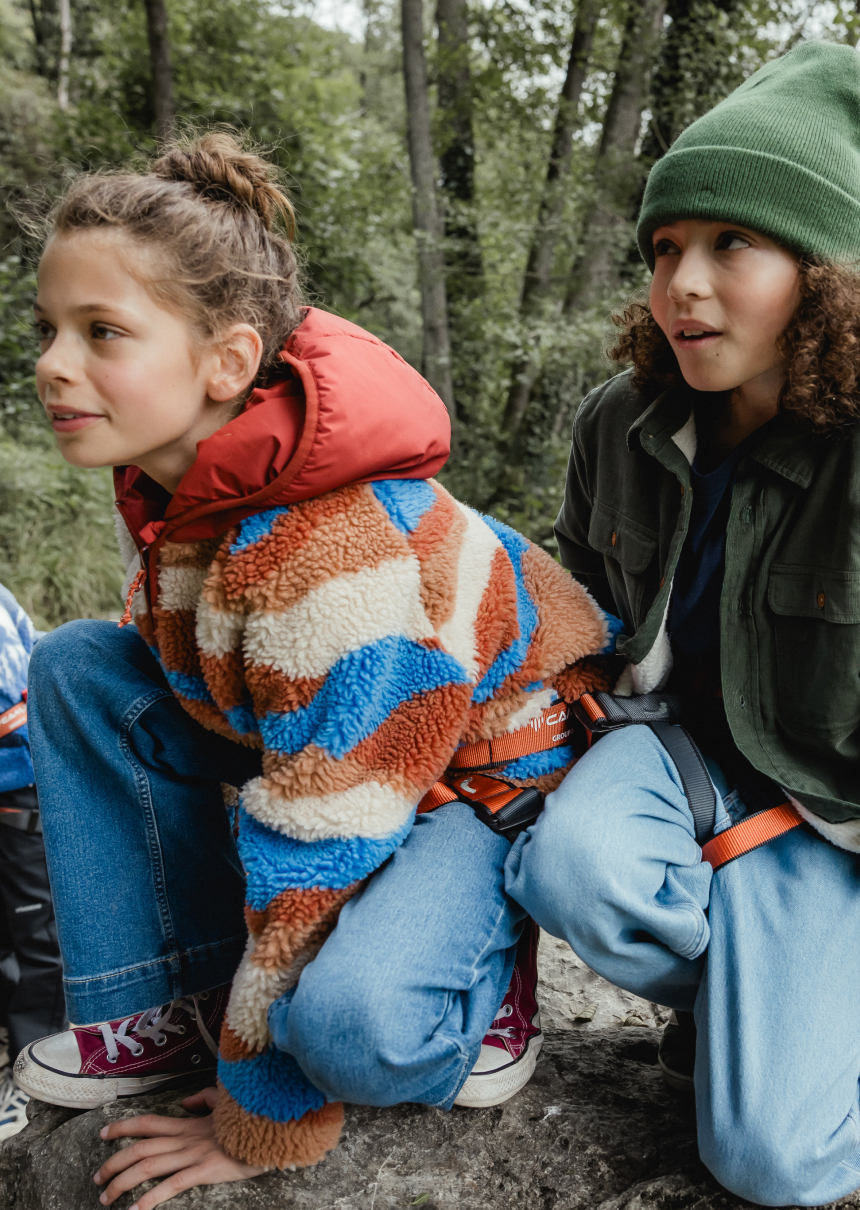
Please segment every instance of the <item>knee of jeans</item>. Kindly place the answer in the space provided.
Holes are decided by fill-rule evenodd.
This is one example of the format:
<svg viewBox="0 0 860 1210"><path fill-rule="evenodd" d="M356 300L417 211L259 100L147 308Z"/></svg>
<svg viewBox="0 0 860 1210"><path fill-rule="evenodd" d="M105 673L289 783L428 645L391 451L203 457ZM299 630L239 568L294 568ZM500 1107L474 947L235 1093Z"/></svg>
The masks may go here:
<svg viewBox="0 0 860 1210"><path fill-rule="evenodd" d="M386 993L391 991L369 970L333 972L330 967L315 971L313 962L305 969L290 1007L286 1036L287 1048L307 1076L329 1099L382 1107L398 1103L407 1098L398 1091L391 1074L398 1069L398 1056L392 1053L392 1031L385 1024L391 1020L390 1007L386 1009ZM398 1051L402 1050L403 1015L397 1014ZM420 1047L421 1038L415 1037L413 1046L405 1046L410 1060Z"/></svg>
<svg viewBox="0 0 860 1210"><path fill-rule="evenodd" d="M70 670L74 670L76 680L81 670L92 666L92 657L104 649L106 635L115 633L124 639L124 632L115 626L100 620L80 619L66 623L42 636L34 645L29 666L29 683L35 699L36 690L67 681Z"/></svg>
<svg viewBox="0 0 860 1210"><path fill-rule="evenodd" d="M549 804L549 808L539 819L522 851L518 870L506 885L507 892L545 929L555 935L565 937L576 948L576 940L584 941L583 930L594 941L594 931L607 916L603 908L612 906L613 887L624 880L622 846L607 847L605 822L594 812Z"/></svg>
<svg viewBox="0 0 860 1210"><path fill-rule="evenodd" d="M701 1159L720 1184L736 1195L758 1205L778 1207L801 1205L817 1205L816 1192L810 1185L821 1180L821 1171L811 1160L812 1142L800 1132L795 1138L782 1138L766 1131L766 1122L752 1123L746 1120L731 1128L722 1130L706 1141L699 1136Z"/></svg>

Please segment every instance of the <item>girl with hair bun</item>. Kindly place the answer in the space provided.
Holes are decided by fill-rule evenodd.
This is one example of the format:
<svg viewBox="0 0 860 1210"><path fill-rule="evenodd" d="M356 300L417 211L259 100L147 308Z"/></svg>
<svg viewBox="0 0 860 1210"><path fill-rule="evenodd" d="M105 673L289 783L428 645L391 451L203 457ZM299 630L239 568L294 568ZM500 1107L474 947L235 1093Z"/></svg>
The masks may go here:
<svg viewBox="0 0 860 1210"><path fill-rule="evenodd" d="M431 478L448 457L450 431L446 408L424 380L391 349L355 325L302 303L291 237L294 214L269 165L221 131L167 149L148 172L82 176L57 204L40 267L36 320L43 348L36 370L40 395L65 458L78 466L114 466L118 536L128 562L126 626L99 621L69 622L40 641L30 670L30 730L73 1029L25 1047L14 1066L20 1088L39 1099L82 1109L153 1088L186 1073L217 1069L218 1085L185 1101L199 1117L130 1119L105 1127L104 1138L136 1137L94 1174L105 1205L152 1176L165 1178L135 1204L148 1210L185 1188L316 1163L338 1142L345 1102L486 1105L507 1099L530 1078L541 1039L535 998L535 930L503 889L510 837L484 823L445 770L504 737L504 756L483 757L514 804L558 784L573 759L563 702L604 683L608 620L589 595L546 554L509 529L462 506ZM221 783L240 788L237 846Z"/></svg>

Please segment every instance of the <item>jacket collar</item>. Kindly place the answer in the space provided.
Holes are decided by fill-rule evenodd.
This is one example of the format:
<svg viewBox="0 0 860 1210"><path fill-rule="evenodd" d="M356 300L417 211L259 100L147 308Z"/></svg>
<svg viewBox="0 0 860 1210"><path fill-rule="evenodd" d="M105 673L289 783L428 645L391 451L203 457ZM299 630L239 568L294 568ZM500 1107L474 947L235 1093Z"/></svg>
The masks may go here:
<svg viewBox="0 0 860 1210"><path fill-rule="evenodd" d="M752 459L804 489L810 486L819 462L835 438L814 436L800 427L791 416L781 413L762 435L762 441L748 452ZM697 401L705 402L710 396L686 387L669 389L658 395L632 425L627 434L628 450L642 448L676 469L678 441L673 441L689 421Z"/></svg>

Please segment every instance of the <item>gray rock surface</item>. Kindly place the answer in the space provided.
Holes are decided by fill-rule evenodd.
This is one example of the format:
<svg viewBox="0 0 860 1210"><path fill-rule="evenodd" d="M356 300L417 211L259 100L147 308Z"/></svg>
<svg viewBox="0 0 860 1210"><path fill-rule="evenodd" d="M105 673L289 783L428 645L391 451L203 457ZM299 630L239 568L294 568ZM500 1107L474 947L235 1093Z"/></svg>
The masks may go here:
<svg viewBox="0 0 860 1210"><path fill-rule="evenodd" d="M451 1113L410 1105L384 1110L348 1107L344 1138L338 1150L317 1168L290 1174L271 1174L252 1181L195 1190L169 1202L171 1210L391 1210L395 1207L421 1206L428 1210L736 1210L748 1204L719 1188L697 1159L692 1104L666 1091L656 1066L657 1031L644 1027L550 1032L530 1086L505 1105L482 1111L455 1110ZM97 1135L106 1121L140 1112L180 1112L180 1092L175 1090L81 1114L34 1103L29 1128L0 1146L0 1205L5 1210L97 1210L99 1203L91 1175L111 1150ZM848 1198L839 1205L860 1208L860 1199ZM130 1195L115 1204L123 1210L133 1201Z"/></svg>
<svg viewBox="0 0 860 1210"><path fill-rule="evenodd" d="M666 1090L655 1062L660 1029L668 1012L609 985L586 967L564 943L544 935L540 954L541 1002L546 1042L531 1084L508 1103L490 1110L442 1112L410 1104L383 1111L349 1106L340 1148L317 1168L191 1191L167 1204L174 1210L390 1210L417 1205L426 1210L737 1210L750 1204L722 1190L697 1159L693 1103ZM0 1145L0 1210L100 1210L92 1175L112 1150L98 1135L107 1121L146 1112L182 1114L181 1098L200 1085L190 1084L82 1114L32 1102L27 1130ZM860 1210L860 1195L838 1204ZM135 1200L130 1194L114 1204L124 1210Z"/></svg>

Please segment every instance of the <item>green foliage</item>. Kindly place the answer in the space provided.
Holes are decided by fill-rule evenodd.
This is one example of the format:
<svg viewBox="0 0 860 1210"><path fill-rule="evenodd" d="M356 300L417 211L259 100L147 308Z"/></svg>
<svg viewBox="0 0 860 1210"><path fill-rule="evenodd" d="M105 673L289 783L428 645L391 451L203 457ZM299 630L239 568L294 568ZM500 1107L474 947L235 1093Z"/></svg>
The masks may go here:
<svg viewBox="0 0 860 1210"><path fill-rule="evenodd" d="M551 300L526 324L517 317L523 272L540 201L558 94L569 50L576 0L489 0L472 6L469 54L473 83L477 197L471 214L481 237L482 288L456 312L462 424L456 450L441 477L459 497L502 518L553 550L552 524L562 492L571 419L583 393L618 369L604 357L611 310L644 285L644 272L629 242L629 224L619 226L620 252L629 253L621 287L584 313L562 310L591 200L595 157L629 0L608 0L599 21L582 102L582 128L576 136ZM233 123L269 147L295 193L308 298L369 328L420 365L421 335L399 45L399 7L395 0L362 0L367 24L363 42L321 26L287 0L167 0L180 123ZM59 114L55 102L59 41L56 0L0 0L0 231L0 573L44 626L81 614L99 616L117 609L118 564L111 535L109 475L73 469L58 459L34 391L29 308L36 285L28 258L38 250L16 216L41 198L55 195L70 172L142 160L155 150L145 15L141 0L71 0L74 35L68 113ZM643 124L641 165L653 161L677 133L767 59L805 36L857 42L860 14L852 0L668 0L669 16L654 84L653 110ZM542 371L517 440L508 444L498 431L512 366L524 350L536 353ZM427 1L428 46L433 71L432 0Z"/></svg>

